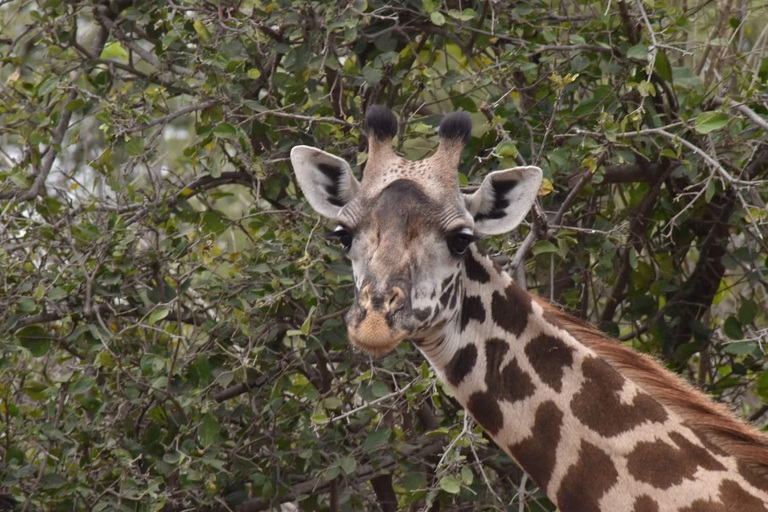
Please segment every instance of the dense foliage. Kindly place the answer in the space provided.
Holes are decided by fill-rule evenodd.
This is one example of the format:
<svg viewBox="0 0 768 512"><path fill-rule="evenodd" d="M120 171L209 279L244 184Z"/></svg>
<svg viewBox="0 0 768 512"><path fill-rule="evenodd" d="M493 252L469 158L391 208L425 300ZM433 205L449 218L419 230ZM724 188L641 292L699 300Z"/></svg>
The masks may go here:
<svg viewBox="0 0 768 512"><path fill-rule="evenodd" d="M471 188L488 171L523 163L541 165L546 177L537 209L517 235L483 242L531 292L543 295L644 352L653 353L743 416L761 424L768 390L767 244L768 154L768 13L761 2L618 1L604 2L409 0L146 1L6 0L0 4L0 483L21 510L260 510L291 501L306 510L553 510L552 506L515 465L485 438L409 343L376 361L348 347L341 317L353 294L350 271L337 248L318 237L326 228L300 196L287 159L291 146L304 142L346 157L359 172L367 160L360 122L367 105L388 104L402 120L397 150L413 160L433 152L441 113L462 109L474 117L473 138L463 154L462 183Z"/></svg>

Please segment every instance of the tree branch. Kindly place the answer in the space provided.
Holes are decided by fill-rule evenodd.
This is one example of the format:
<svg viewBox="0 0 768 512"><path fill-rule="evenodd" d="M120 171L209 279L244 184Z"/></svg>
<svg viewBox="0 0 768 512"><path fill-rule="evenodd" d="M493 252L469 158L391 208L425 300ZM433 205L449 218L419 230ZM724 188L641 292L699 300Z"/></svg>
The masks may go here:
<svg viewBox="0 0 768 512"><path fill-rule="evenodd" d="M72 116L72 111L63 108L58 124L54 130L48 147L43 158L32 186L25 191L16 190L8 192L0 193L0 200L13 199L18 202L25 202L33 199L39 195L43 190L44 185L59 152L66 133L69 128L70 121ZM95 37L93 53L100 54L104 47L108 38L108 32L104 29L100 29ZM65 103L69 103L77 98L77 91L73 89L66 96ZM73 84L85 71L81 69L72 80Z"/></svg>
<svg viewBox="0 0 768 512"><path fill-rule="evenodd" d="M623 297L624 291L631 276L630 252L633 248L639 255L644 245L646 229L650 220L650 216L664 181L674 171L674 166L670 165L669 161L665 161L662 172L657 175L652 186L648 190L638 206L630 223L629 234L629 245L622 256L622 265L617 273L615 281L600 317L600 322L608 322L612 320L616 309Z"/></svg>
<svg viewBox="0 0 768 512"><path fill-rule="evenodd" d="M716 96L712 100L713 103L719 106L727 103L727 106L736 110L737 110L743 114L754 123L768 133L768 122L743 103L736 103L735 100L728 99Z"/></svg>
<svg viewBox="0 0 768 512"><path fill-rule="evenodd" d="M278 499L276 503L284 503L292 500L301 495L310 496L328 492L331 483L321 477L310 479L292 486ZM370 464L361 465L351 474L346 477L348 481L356 482L370 480L379 475L387 473L399 465L401 461L392 457L384 457L374 466ZM430 439L423 437L419 443L420 447L402 449L399 454L404 457L421 459L439 453L445 444L444 438ZM253 498L245 501L238 506L237 512L258 512L273 507L273 501L265 498Z"/></svg>
<svg viewBox="0 0 768 512"><path fill-rule="evenodd" d="M226 103L226 101L221 99L217 99L213 100L209 100L187 106L174 111L164 116L157 118L146 124L130 128L125 130L124 133L131 133L146 130L154 126L167 124L177 118L192 112L209 108Z"/></svg>

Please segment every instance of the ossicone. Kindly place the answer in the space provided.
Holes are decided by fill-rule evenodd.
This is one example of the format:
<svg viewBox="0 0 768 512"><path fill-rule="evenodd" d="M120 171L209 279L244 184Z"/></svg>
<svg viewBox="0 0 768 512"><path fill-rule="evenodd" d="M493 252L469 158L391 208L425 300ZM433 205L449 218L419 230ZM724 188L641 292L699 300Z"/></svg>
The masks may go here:
<svg viewBox="0 0 768 512"><path fill-rule="evenodd" d="M398 123L396 117L388 108L378 105L373 105L367 109L364 125L364 129L369 139L372 138L379 142L383 142L392 140L398 132Z"/></svg>
<svg viewBox="0 0 768 512"><path fill-rule="evenodd" d="M458 143L465 146L471 138L472 121L468 113L460 111L448 114L441 121L438 132L442 143Z"/></svg>

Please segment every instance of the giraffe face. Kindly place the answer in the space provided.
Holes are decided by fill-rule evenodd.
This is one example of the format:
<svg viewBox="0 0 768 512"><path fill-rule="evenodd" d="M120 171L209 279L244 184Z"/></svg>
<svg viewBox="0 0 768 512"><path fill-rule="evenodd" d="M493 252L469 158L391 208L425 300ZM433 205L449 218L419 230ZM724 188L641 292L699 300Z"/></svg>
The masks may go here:
<svg viewBox="0 0 768 512"><path fill-rule="evenodd" d="M457 170L462 149L470 137L471 125L468 114L456 113L446 116L440 126L440 147L434 155L422 161L407 161L395 155L390 142L398 130L393 113L379 107L370 108L366 118L369 147L369 156L362 184L358 182L346 161L320 150L305 146L295 146L291 152L292 163L303 192L315 210L336 223L336 228L326 236L340 242L352 264L356 295L346 319L349 337L353 344L374 355L385 355L404 339L421 340L436 338L454 321L461 306L462 278L468 246L480 236L505 232L515 227L531 207L541 182L541 170L535 167L514 168L489 174L477 191L470 195L459 193Z"/></svg>
<svg viewBox="0 0 768 512"><path fill-rule="evenodd" d="M405 338L418 340L439 334L439 329L455 316L459 301L457 281L468 245L475 240L472 218L456 202L442 205L430 197L416 181L399 179L390 183L376 196L358 198L351 208L343 210L337 220L338 227L332 235L339 238L352 265L357 297L346 318L350 340L357 346L375 355L386 354Z"/></svg>

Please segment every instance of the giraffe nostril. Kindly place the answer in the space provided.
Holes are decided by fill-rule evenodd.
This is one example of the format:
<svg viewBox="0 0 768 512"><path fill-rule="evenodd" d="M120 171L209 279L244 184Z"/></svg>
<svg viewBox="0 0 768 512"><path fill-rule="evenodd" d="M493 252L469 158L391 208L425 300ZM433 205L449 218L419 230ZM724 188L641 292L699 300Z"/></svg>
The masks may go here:
<svg viewBox="0 0 768 512"><path fill-rule="evenodd" d="M398 309L404 304L405 294L402 289L398 287L394 287L389 293L389 297L386 304L386 311L392 311Z"/></svg>

